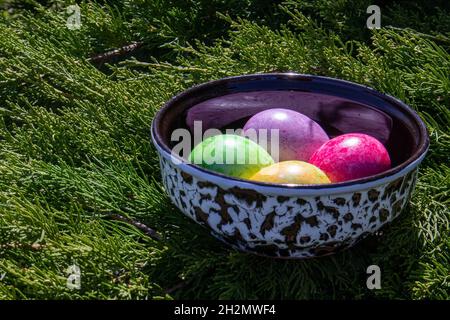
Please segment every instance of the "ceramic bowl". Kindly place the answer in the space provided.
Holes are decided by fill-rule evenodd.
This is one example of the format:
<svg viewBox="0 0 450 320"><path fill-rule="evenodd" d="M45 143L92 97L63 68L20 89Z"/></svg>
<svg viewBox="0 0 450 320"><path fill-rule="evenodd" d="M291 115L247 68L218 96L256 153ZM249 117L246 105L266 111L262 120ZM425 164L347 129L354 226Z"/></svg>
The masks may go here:
<svg viewBox="0 0 450 320"><path fill-rule="evenodd" d="M191 88L179 94L166 103L155 116L151 130L152 140L159 154L162 180L166 191L175 205L187 216L209 229L214 236L239 250L266 256L286 258L305 258L327 255L352 246L367 235L373 233L397 217L408 202L416 181L418 167L428 150L429 140L425 125L416 113L401 101L367 87L346 81L324 77L289 73L272 73L237 76L209 82ZM247 119L258 112L270 108L287 108L299 111L319 123L331 137L350 132L366 133L379 139L390 153L393 168L379 174L359 179L337 183L317 185L283 185L257 182L225 176L192 164L173 154L172 132L176 129L194 130L194 120L202 121L202 130L213 128L241 128Z"/></svg>

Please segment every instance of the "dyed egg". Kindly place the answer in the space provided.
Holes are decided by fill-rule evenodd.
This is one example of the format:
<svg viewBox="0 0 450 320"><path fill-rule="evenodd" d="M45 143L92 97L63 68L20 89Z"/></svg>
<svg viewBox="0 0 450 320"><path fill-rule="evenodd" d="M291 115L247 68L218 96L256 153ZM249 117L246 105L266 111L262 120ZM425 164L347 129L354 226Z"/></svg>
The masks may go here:
<svg viewBox="0 0 450 320"><path fill-rule="evenodd" d="M383 144L376 139L368 135L356 133L351 133L338 136L330 140L320 147L311 157L309 162L313 164L325 172L332 182L339 182L366 177L372 175L374 175L389 169L391 165L389 154Z"/></svg>
<svg viewBox="0 0 450 320"><path fill-rule="evenodd" d="M257 181L270 183L289 184L321 184L330 183L330 181L324 172L315 166L306 162L300 161L283 161L264 168L259 171L249 179Z"/></svg>
<svg viewBox="0 0 450 320"><path fill-rule="evenodd" d="M244 134L249 137L256 132L258 143L265 146L275 160L284 161L291 160L308 161L311 155L324 143L330 139L325 132L318 124L308 117L298 112L292 110L277 108L273 108L257 113L248 120L243 129ZM278 142L272 143L271 129L278 129ZM262 136L260 129L267 129L267 135ZM267 137L266 141L262 144L261 140ZM274 148L278 147L278 153Z"/></svg>
<svg viewBox="0 0 450 320"><path fill-rule="evenodd" d="M229 134L223 134L210 137L204 140L193 149L190 154L189 159L192 163L197 164L207 169L231 176L242 178L249 178L262 168L274 163L273 159L264 149L254 142L242 136Z"/></svg>

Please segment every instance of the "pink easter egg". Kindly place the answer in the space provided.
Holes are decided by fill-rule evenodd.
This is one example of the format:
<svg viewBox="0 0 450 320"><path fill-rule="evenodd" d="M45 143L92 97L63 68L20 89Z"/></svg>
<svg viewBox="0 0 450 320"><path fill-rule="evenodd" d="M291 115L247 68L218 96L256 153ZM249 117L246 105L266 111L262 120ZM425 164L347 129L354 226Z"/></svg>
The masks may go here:
<svg viewBox="0 0 450 320"><path fill-rule="evenodd" d="M389 169L391 165L389 154L383 144L376 139L366 134L354 133L339 135L325 143L315 151L309 160L309 162L324 171L332 182L339 182L361 178L377 174Z"/></svg>

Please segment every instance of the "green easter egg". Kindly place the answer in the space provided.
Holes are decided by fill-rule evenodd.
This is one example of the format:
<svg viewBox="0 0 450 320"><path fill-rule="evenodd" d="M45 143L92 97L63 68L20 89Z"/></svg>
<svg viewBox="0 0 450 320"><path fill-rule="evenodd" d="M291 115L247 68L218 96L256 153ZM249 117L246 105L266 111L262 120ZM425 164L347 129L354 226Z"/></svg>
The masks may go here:
<svg viewBox="0 0 450 320"><path fill-rule="evenodd" d="M251 177L262 168L274 163L274 161L267 151L256 143L249 139L238 135L228 134L223 134L210 137L204 140L193 149L188 159L193 163L199 165L204 168L227 175L246 179Z"/></svg>

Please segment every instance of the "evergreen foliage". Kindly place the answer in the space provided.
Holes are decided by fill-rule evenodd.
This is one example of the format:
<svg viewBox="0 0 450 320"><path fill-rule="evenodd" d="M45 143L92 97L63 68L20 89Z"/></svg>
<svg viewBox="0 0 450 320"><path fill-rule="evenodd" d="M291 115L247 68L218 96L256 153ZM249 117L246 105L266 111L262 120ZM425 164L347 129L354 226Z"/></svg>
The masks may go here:
<svg viewBox="0 0 450 320"><path fill-rule="evenodd" d="M80 4L82 25L80 30L67 30L65 7L73 1L1 1L0 36L0 277L0 299L215 298L353 299L376 298L416 299L450 299L450 52L450 10L443 1L427 1L427 6L412 5L402 1L382 6L383 20L393 26L374 31L365 29L367 1L289 0L279 6L274 1L166 0L86 1ZM236 252L213 239L206 230L186 218L171 204L161 185L156 152L149 139L149 127L156 110L173 95L195 84L227 76L274 70L326 75L365 84L397 97L412 106L427 123L431 141L430 151L421 168L417 187L409 206L393 224L354 248L330 257L300 261L279 261ZM133 42L142 42L144 47L98 67L89 57ZM366 267L378 264L382 271L382 290L366 289ZM158 231L163 240L154 240L132 225L114 219L114 214L135 219ZM73 263L81 268L81 290L70 290L66 285L66 269Z"/></svg>

